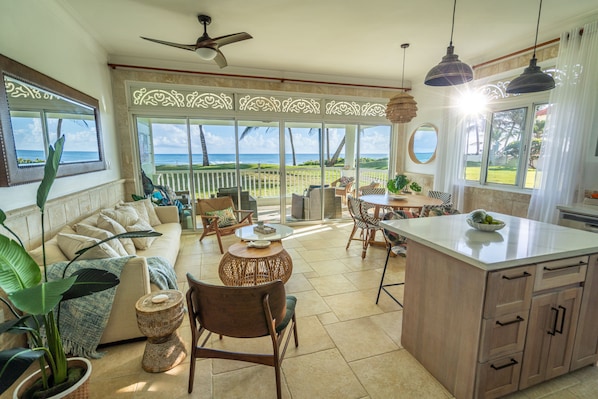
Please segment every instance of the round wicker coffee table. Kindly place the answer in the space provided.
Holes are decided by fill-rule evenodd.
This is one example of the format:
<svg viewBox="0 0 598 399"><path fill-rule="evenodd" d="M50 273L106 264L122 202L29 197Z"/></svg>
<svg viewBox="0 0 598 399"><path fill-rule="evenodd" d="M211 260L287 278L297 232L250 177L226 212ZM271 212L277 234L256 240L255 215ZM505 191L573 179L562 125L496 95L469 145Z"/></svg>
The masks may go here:
<svg viewBox="0 0 598 399"><path fill-rule="evenodd" d="M140 298L135 304L138 326L141 332L148 338L142 360L142 368L148 372L161 372L171 369L180 363L186 357L186 349L177 331L183 320L185 312L184 305L184 297L182 293L176 290L163 290L148 294Z"/></svg>
<svg viewBox="0 0 598 399"><path fill-rule="evenodd" d="M231 286L250 286L264 283L279 279L286 283L292 274L292 261L291 257L283 247L280 241L272 242L267 248L258 248L248 247L246 242L237 243L230 246L227 252L222 258L219 265L219 276L224 285Z"/></svg>

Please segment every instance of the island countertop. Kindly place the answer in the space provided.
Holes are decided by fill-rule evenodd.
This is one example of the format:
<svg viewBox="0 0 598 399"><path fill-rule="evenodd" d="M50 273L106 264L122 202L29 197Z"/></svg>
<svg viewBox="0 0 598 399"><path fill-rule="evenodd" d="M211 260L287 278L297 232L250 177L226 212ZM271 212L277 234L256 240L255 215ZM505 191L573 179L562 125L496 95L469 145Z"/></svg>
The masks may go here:
<svg viewBox="0 0 598 399"><path fill-rule="evenodd" d="M382 227L474 266L486 270L494 270L551 260L598 253L598 235L580 230L492 212L487 213L507 224L504 228L495 232L484 232L473 229L466 221L467 214L398 220L380 221Z"/></svg>

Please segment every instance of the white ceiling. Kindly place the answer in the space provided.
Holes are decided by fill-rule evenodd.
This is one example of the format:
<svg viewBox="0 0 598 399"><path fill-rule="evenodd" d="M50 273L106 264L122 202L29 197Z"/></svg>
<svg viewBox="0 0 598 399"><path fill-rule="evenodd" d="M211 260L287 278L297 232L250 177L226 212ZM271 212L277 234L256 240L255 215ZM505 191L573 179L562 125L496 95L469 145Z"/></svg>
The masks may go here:
<svg viewBox="0 0 598 399"><path fill-rule="evenodd" d="M111 63L235 74L263 75L289 78L400 86L403 55L402 43L412 44L406 51L405 80L420 83L429 69L440 61L450 41L453 0L148 0L57 0L106 50ZM460 59L471 65L533 46L539 4L539 0L458 0L457 5L453 43ZM562 31L598 17L598 0L544 0L538 42L557 38ZM254 38L221 47L229 67L220 70L213 62L201 60L195 53L142 40L139 35L178 43L191 44L204 32L196 17L201 13L210 15L213 21L208 27L209 36L214 37L245 31Z"/></svg>

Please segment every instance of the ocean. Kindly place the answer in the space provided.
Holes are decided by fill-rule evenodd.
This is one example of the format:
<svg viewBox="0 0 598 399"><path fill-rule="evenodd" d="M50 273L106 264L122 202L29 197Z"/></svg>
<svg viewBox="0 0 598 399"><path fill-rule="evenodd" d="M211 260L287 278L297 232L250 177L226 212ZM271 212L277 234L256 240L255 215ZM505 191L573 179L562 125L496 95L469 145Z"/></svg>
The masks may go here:
<svg viewBox="0 0 598 399"><path fill-rule="evenodd" d="M278 154L239 154L240 162L246 164L278 164L279 160ZM62 158L62 163L77 162L94 161L98 160L98 152L64 151ZM155 154L155 165L184 165L188 164L188 154ZM209 154L210 164L235 163L235 154ZM43 151L23 150L17 150L17 157L30 160L34 160L39 159L43 160L45 156ZM317 161L319 158L318 154L296 154L297 165L310 161ZM384 158L388 158L388 154L360 154L362 158L380 159ZM417 156L420 162L426 162L434 153L421 153ZM202 154L193 154L193 162L197 164L202 162ZM292 165L292 154L285 154L286 165Z"/></svg>

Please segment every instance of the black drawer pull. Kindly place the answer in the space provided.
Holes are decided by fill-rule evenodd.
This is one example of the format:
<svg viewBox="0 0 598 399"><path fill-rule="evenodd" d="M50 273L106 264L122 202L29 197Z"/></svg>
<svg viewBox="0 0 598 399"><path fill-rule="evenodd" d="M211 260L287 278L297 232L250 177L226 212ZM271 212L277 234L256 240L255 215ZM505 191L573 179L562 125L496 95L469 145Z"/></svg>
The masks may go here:
<svg viewBox="0 0 598 399"><path fill-rule="evenodd" d="M586 265L586 263L582 261L581 260L579 264L560 266L558 267L546 267L545 265L543 269L547 271L556 271L574 267L579 267L583 265Z"/></svg>
<svg viewBox="0 0 598 399"><path fill-rule="evenodd" d="M517 319L506 322L502 322L497 320L496 323L497 324L501 326L506 326L512 324L518 323L524 321L524 319L519 316L516 316L516 318Z"/></svg>
<svg viewBox="0 0 598 399"><path fill-rule="evenodd" d="M566 308L560 305L559 304L559 308L563 310L560 326L560 329L557 330L555 327L555 332L558 333L563 334L564 325L565 321L566 313ZM556 327L556 322L555 325Z"/></svg>
<svg viewBox="0 0 598 399"><path fill-rule="evenodd" d="M530 277L531 275L531 274L525 271L524 271L522 275L517 276L513 277L503 275L502 277L503 279L512 280L522 278Z"/></svg>
<svg viewBox="0 0 598 399"><path fill-rule="evenodd" d="M556 312L552 329L552 331L547 331L548 334L553 336L555 335L557 331L556 328L559 312L559 311L557 308L551 307L551 311L552 311Z"/></svg>
<svg viewBox="0 0 598 399"><path fill-rule="evenodd" d="M509 367L511 367L518 364L518 363L515 359L511 358L509 363L498 367L493 364L491 364L491 368L498 371L499 370Z"/></svg>

